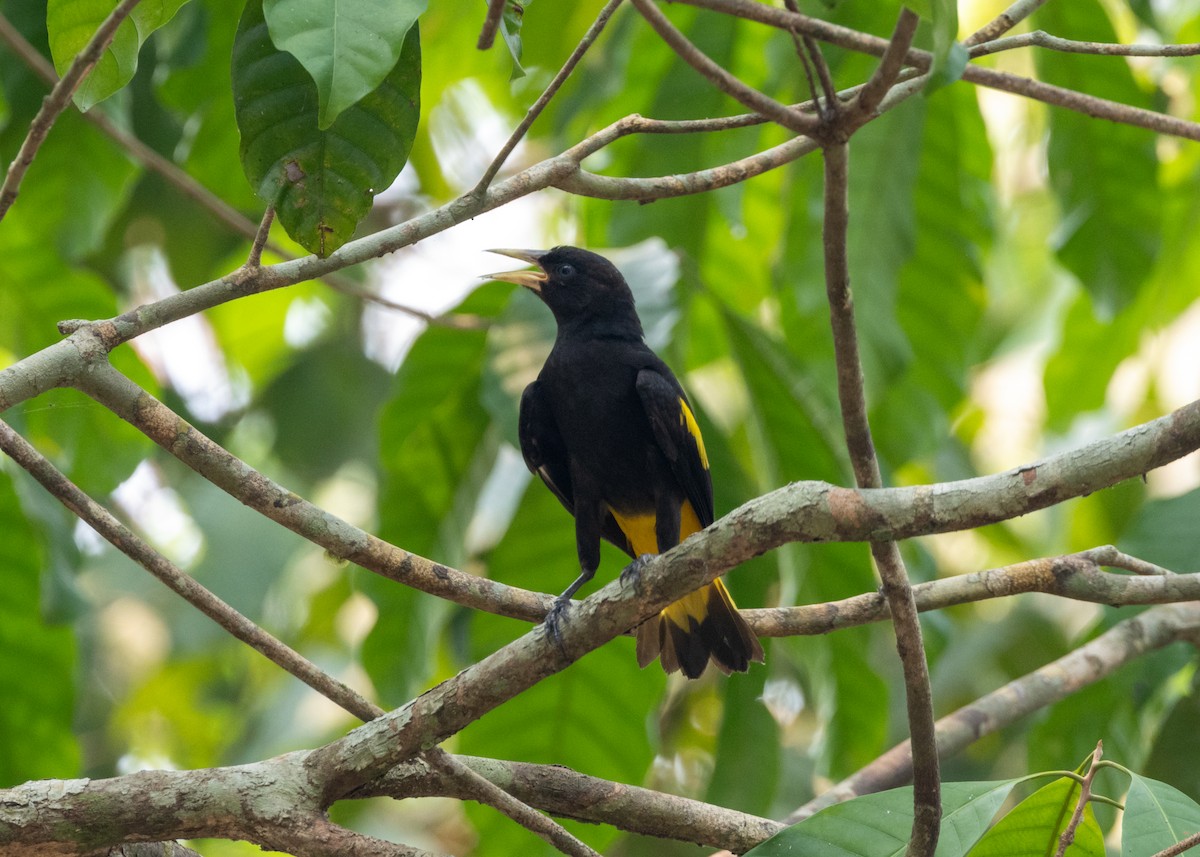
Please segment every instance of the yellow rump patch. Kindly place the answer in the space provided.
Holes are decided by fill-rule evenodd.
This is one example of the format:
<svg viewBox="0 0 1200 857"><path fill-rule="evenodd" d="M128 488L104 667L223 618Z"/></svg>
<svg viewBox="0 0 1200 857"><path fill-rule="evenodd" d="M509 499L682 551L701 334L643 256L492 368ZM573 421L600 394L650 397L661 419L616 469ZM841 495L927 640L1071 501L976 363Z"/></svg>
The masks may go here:
<svg viewBox="0 0 1200 857"><path fill-rule="evenodd" d="M699 427L691 410L682 397L679 400L681 412L680 419L681 425L685 425L688 432L695 439L702 464L705 470L709 470L709 464L704 444Z"/></svg>
<svg viewBox="0 0 1200 857"><path fill-rule="evenodd" d="M655 513L626 515L609 506L609 510L629 542L635 556L658 553ZM681 505L680 514L680 541L702 529L697 515L690 502L685 500Z"/></svg>

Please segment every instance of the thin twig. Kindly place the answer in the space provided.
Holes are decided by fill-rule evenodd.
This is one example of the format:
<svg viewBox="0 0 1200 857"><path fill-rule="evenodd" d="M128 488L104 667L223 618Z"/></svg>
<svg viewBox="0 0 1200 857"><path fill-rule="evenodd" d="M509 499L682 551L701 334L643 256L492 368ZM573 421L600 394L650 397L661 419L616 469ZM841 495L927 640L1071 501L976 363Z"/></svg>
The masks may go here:
<svg viewBox="0 0 1200 857"><path fill-rule="evenodd" d="M719 89L732 97L750 109L760 113L795 133L809 135L816 132L820 124L818 118L794 110L741 81L712 60L697 47L663 15L653 0L631 0L637 9L656 32L677 54Z"/></svg>
<svg viewBox="0 0 1200 857"><path fill-rule="evenodd" d="M1185 838L1174 845L1162 850L1151 857L1175 857L1195 847L1200 846L1200 830Z"/></svg>
<svg viewBox="0 0 1200 857"><path fill-rule="evenodd" d="M256 268L260 266L262 253L269 237L271 226L275 218L275 205L268 205L265 210L260 224L255 234L245 267Z"/></svg>
<svg viewBox="0 0 1200 857"><path fill-rule="evenodd" d="M598 37L622 0L608 0L593 23L550 83L527 112L525 117L511 135L489 166L470 194L477 195L484 193L506 160L543 110L565 82L586 52Z"/></svg>
<svg viewBox="0 0 1200 857"><path fill-rule="evenodd" d="M1024 47L1040 47L1061 52L1107 56L1144 57L1188 57L1200 55L1200 43L1192 43L1165 45L1108 43L1071 40L1051 35L1040 29L1030 32L984 42L970 48L968 55L972 58Z"/></svg>
<svg viewBox="0 0 1200 857"><path fill-rule="evenodd" d="M849 131L871 118L887 93L895 83L903 67L906 56L915 36L919 18L911 9L903 7L899 16L887 49L871 77L863 86L856 97L845 109L846 121L854 124L843 129Z"/></svg>
<svg viewBox="0 0 1200 857"><path fill-rule="evenodd" d="M552 819L519 800L462 762L437 747L423 755L430 764L448 777L467 787L462 799L472 799L491 806L549 843L560 852L575 857L601 857L598 853L585 844Z"/></svg>
<svg viewBox="0 0 1200 857"><path fill-rule="evenodd" d="M836 362L837 386L847 444L858 488L882 488L882 478L870 431L846 255L848 224L848 145L841 141L824 144L825 180L825 209L824 228L825 274ZM895 541L872 541L871 548L883 585L883 592L889 604L896 634L896 644L904 675L910 735L914 749L914 824L908 848L908 857L928 857L936 849L941 815L940 780L931 690L917 610L903 561ZM835 117L832 124L835 129L841 117Z"/></svg>
<svg viewBox="0 0 1200 857"><path fill-rule="evenodd" d="M493 44L502 19L502 14L506 4L506 0L488 0L488 5L486 18L477 41L477 50L489 50Z"/></svg>
<svg viewBox="0 0 1200 857"><path fill-rule="evenodd" d="M1200 627L1200 601L1155 607L1119 623L1091 641L1048 664L1014 680L937 721L938 750L944 758L954 755L981 738L991 735L1033 713L1050 706L1107 677L1147 653L1196 634ZM784 821L793 824L829 806L858 796L904 785L912 776L911 745L906 741L894 747L846 779L790 814Z"/></svg>
<svg viewBox="0 0 1200 857"><path fill-rule="evenodd" d="M830 68L817 42L810 36L802 33L801 38L806 49L806 53L815 67L821 86L824 102L819 102L818 113L825 122L831 121L832 117L838 108L836 89L833 82Z"/></svg>
<svg viewBox="0 0 1200 857"><path fill-rule="evenodd" d="M1043 5L1048 0L1017 0L1004 11L990 22L967 38L963 43L967 48L993 40L1007 32Z"/></svg>
<svg viewBox="0 0 1200 857"><path fill-rule="evenodd" d="M832 109L830 105L833 91L827 65L812 39L802 36L796 29L790 29L789 33L797 56L800 60L810 94L817 113L824 120L828 120ZM821 101L821 92L818 91L814 69L814 62L821 68L821 83L824 88L825 102ZM785 0L785 8L794 13L801 13L796 0Z"/></svg>
<svg viewBox="0 0 1200 857"><path fill-rule="evenodd" d="M1087 115L1200 142L1200 124L1166 114L1132 106L1008 73L968 64L962 75L963 80L1036 100ZM767 24L785 30L795 27L821 40L855 51L880 56L887 50L887 40L838 25L790 12L756 0L675 0L680 2ZM932 65L932 53L911 48L905 62L924 71Z"/></svg>
<svg viewBox="0 0 1200 857"><path fill-rule="evenodd" d="M965 604L1035 592L1092 603L1116 606L1177 603L1200 599L1200 574L1176 574L1166 570L1143 576L1133 576L1102 571L1100 565L1129 570L1141 575L1143 567L1152 565L1108 546L1073 554L1034 559L1002 567L916 584L912 588L918 611L925 612ZM827 634L835 630L877 622L891 617L887 601L879 592L870 592L831 602L787 607L742 609L742 613L759 637L780 637Z"/></svg>
<svg viewBox="0 0 1200 857"><path fill-rule="evenodd" d="M140 0L121 0L100 26L84 48L73 60L66 73L43 102L42 106L31 124L29 131L8 171L4 182L0 189L0 221L5 215L17 198L22 179L32 164L38 150L58 117L68 105L74 92L98 62L111 43L118 28Z"/></svg>
<svg viewBox="0 0 1200 857"><path fill-rule="evenodd" d="M1083 817L1084 811L1091 797L1091 786L1098 769L1097 764L1103 755L1103 742L1099 740L1091 756L1090 763L1079 786L1080 794L1068 823L1059 838L1058 845L1054 857L1064 857L1065 852L1074 840L1076 831Z"/></svg>
<svg viewBox="0 0 1200 857"><path fill-rule="evenodd" d="M383 710L322 670L219 598L192 577L177 567L119 521L106 509L91 499L4 421L0 420L0 448L68 509L118 549L227 631L318 692L361 720L370 720L382 714Z"/></svg>

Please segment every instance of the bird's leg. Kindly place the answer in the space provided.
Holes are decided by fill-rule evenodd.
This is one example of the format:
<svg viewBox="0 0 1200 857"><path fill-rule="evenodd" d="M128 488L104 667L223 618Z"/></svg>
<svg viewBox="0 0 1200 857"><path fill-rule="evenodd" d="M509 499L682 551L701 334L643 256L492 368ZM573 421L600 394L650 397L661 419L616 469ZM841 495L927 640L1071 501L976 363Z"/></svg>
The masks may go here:
<svg viewBox="0 0 1200 857"><path fill-rule="evenodd" d="M561 625L570 607L572 598L577 591L594 577L596 568L583 566L581 573L555 601L545 618L545 623L548 634L562 652L563 644L561 634Z"/></svg>

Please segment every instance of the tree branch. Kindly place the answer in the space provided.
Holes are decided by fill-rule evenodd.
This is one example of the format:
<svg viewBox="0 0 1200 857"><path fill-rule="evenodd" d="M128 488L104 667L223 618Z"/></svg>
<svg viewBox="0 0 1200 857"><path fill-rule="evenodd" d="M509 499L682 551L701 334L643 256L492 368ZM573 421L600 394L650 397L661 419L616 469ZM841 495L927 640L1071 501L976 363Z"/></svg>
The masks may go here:
<svg viewBox="0 0 1200 857"><path fill-rule="evenodd" d="M598 853L573 836L557 823L533 809L453 756L446 753L438 747L425 754L432 767L449 780L455 783L462 792L461 799L470 799L493 807L549 843L562 853L576 857L601 857Z"/></svg>
<svg viewBox="0 0 1200 857"><path fill-rule="evenodd" d="M1174 845L1162 850L1151 857L1176 857L1191 849L1200 845L1200 830L1185 838Z"/></svg>
<svg viewBox="0 0 1200 857"><path fill-rule="evenodd" d="M1008 566L917 584L912 587L917 610L925 612L968 603L1035 592L1106 605L1164 604L1200 600L1200 574L1160 574L1144 577L1133 577L1101 571L1101 565L1132 570L1150 565L1107 546L1075 554L1031 560ZM871 592L827 603L775 608L748 608L741 611L759 637L780 637L824 634L841 629L884 620L890 616L889 604L881 593Z"/></svg>
<svg viewBox="0 0 1200 857"><path fill-rule="evenodd" d="M1083 817L1084 811L1091 797L1091 788L1103 751L1103 742L1099 741L1093 753L1086 772L1080 785L1080 794L1067 825L1060 836L1054 857L1064 857L1065 852L1074 840L1076 831Z"/></svg>
<svg viewBox="0 0 1200 857"><path fill-rule="evenodd" d="M1095 639L1045 666L1017 679L940 719L936 724L939 754L946 757L1040 709L1047 707L1110 675L1120 668L1147 653L1177 641L1188 639L1200 631L1200 602L1155 607L1116 625ZM902 785L910 779L912 770L910 745L907 741L894 747L862 769L789 815L786 822L794 823L824 808L862 794L872 793Z"/></svg>
<svg viewBox="0 0 1200 857"><path fill-rule="evenodd" d="M836 364L838 396L847 446L859 488L882 489L882 478L869 426L862 368L857 339L847 257L848 207L848 143L856 114L835 109L830 124L835 142L824 144L825 182L824 250L827 297L830 308ZM940 779L931 688L917 609L903 560L894 540L871 540L871 551L881 578L896 635L896 646L904 677L909 728L914 751L914 821L907 853L910 857L930 857L937 846L941 816ZM907 38L911 39L916 22L908 21Z"/></svg>
<svg viewBox="0 0 1200 857"><path fill-rule="evenodd" d="M1007 32L1042 6L1048 0L1016 0L1007 9L982 28L967 38L963 43L968 48L981 43L993 40Z"/></svg>
<svg viewBox="0 0 1200 857"><path fill-rule="evenodd" d="M1200 43L1189 43L1173 45L1133 44L1106 43L1070 40L1051 35L1041 30L1029 32L1004 38L986 41L970 48L969 55L972 59L1008 50L1026 47L1040 47L1061 52L1109 56L1142 57L1187 57L1200 55Z"/></svg>
<svg viewBox="0 0 1200 857"><path fill-rule="evenodd" d="M593 23L550 83L527 112L524 118L500 150L469 195L480 195L485 191L516 146L565 82L586 52L598 37L622 0L608 0ZM493 0L492 6L504 7L504 0ZM480 49L484 47L482 34ZM491 7L489 7L489 22L491 17Z"/></svg>
<svg viewBox="0 0 1200 857"><path fill-rule="evenodd" d="M798 134L813 136L820 126L820 120L815 116L803 113L785 105L744 83L708 57L698 48L663 15L653 0L632 0L633 4L656 32L679 56L720 90L749 108L767 117L782 126Z"/></svg>
<svg viewBox="0 0 1200 857"><path fill-rule="evenodd" d="M487 50L491 48L500 25L504 8L507 0L488 0L486 18L477 41L477 50Z"/></svg>
<svg viewBox="0 0 1200 857"><path fill-rule="evenodd" d="M457 762L499 786L524 803L565 818L608 825L627 832L733 850L741 854L778 832L784 824L700 801L585 775L560 765L540 765L467 756L453 756ZM349 798L439 796L466 799L471 795L459 783L417 759L400 765L350 794Z"/></svg>
<svg viewBox="0 0 1200 857"><path fill-rule="evenodd" d="M968 64L962 75L963 80L1040 101L1087 115L1200 142L1200 124L1169 115L1131 106L1012 74ZM882 57L889 44L887 40L752 0L677 0L682 2L787 30L793 27L816 38L847 49ZM908 64L925 72L932 66L932 55L926 51L911 48L904 60Z"/></svg>
<svg viewBox="0 0 1200 857"><path fill-rule="evenodd" d="M1164 417L1090 444L999 474L941 484L900 488L853 490L816 482L797 482L748 502L670 553L681 564L707 563L714 577L764 551L792 541L883 541L971 528L1023 515L1140 475L1200 448L1200 402L1195 402ZM89 326L17 365L33 361L31 373L17 373L12 386L22 393L32 386L74 385L127 421L190 467L250 507L338 556L386 577L467 606L533 622L542 620L553 599L460 572L394 547L299 498L237 459L107 364L102 335ZM5 378L18 367L0 371L0 404L6 392Z"/></svg>
<svg viewBox="0 0 1200 857"><path fill-rule="evenodd" d="M914 38L919 18L911 9L903 7L899 16L892 36L878 66L851 103L841 111L847 132L872 118L888 92L896 82Z"/></svg>

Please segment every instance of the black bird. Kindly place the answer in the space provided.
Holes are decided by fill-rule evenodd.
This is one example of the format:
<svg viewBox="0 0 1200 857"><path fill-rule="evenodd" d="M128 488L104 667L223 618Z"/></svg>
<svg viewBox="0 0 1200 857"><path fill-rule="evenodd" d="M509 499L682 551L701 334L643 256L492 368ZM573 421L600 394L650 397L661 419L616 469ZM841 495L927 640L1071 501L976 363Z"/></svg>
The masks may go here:
<svg viewBox="0 0 1200 857"><path fill-rule="evenodd" d="M712 483L703 441L687 396L669 367L645 344L632 293L620 272L607 259L576 247L562 246L549 250L492 250L531 264L539 269L496 273L491 278L518 284L535 292L553 313L557 324L556 342L536 381L526 387L520 404L519 437L524 460L574 517L581 573L559 598L546 623L552 632L574 593L592 578L599 564L602 537L634 557L666 551L714 520ZM637 628L637 659L642 668L659 656L667 674L681 669L690 679L700 676L711 659L722 672L747 671L749 662L764 660L761 645L740 614L722 581L717 579L666 608Z"/></svg>

